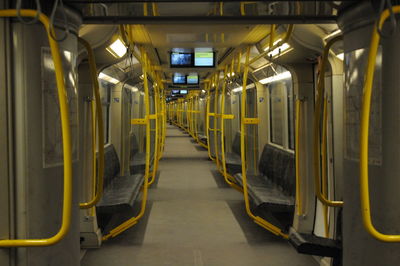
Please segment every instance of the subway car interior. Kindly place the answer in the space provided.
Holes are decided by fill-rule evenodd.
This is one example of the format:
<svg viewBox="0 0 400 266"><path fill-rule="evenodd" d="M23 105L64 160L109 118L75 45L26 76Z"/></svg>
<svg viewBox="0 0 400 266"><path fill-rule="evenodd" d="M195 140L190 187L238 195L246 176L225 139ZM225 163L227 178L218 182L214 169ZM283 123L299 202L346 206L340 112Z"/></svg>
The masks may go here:
<svg viewBox="0 0 400 266"><path fill-rule="evenodd" d="M195 0L0 0L0 253L0 266L162 266L259 266L372 266L400 265L400 141L400 79L400 48L400 0L201 1Z"/></svg>

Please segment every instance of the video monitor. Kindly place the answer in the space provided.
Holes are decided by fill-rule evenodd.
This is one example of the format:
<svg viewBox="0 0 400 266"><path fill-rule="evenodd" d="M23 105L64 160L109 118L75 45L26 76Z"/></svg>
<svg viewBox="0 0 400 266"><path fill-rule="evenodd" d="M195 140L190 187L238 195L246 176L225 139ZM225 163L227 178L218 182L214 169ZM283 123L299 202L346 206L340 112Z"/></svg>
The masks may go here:
<svg viewBox="0 0 400 266"><path fill-rule="evenodd" d="M188 90L180 90L180 94L187 94L188 92Z"/></svg>
<svg viewBox="0 0 400 266"><path fill-rule="evenodd" d="M171 52L170 59L171 64L169 65L172 67L192 67L193 65L193 53L172 52Z"/></svg>
<svg viewBox="0 0 400 266"><path fill-rule="evenodd" d="M180 94L180 90L172 90L171 92L171 96L172 95Z"/></svg>
<svg viewBox="0 0 400 266"><path fill-rule="evenodd" d="M176 85L186 84L186 75L179 73L175 73L173 76L173 84Z"/></svg>
<svg viewBox="0 0 400 266"><path fill-rule="evenodd" d="M192 84L196 85L199 84L199 78L197 73L189 73L187 76L187 84Z"/></svg>
<svg viewBox="0 0 400 266"><path fill-rule="evenodd" d="M211 49L205 48L196 48L194 54L194 66L197 67L214 67L215 65L215 54Z"/></svg>

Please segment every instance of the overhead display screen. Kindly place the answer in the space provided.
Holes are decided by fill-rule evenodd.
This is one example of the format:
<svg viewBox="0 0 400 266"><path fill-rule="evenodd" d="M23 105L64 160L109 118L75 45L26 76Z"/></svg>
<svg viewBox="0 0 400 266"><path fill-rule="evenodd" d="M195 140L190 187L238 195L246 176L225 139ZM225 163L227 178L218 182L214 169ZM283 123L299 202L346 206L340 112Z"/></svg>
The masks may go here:
<svg viewBox="0 0 400 266"><path fill-rule="evenodd" d="M193 53L185 53L175 52L171 52L170 61L171 63L171 67L191 67L193 64Z"/></svg>
<svg viewBox="0 0 400 266"><path fill-rule="evenodd" d="M173 76L173 84L186 84L186 76L183 74L179 73L175 73Z"/></svg>
<svg viewBox="0 0 400 266"><path fill-rule="evenodd" d="M197 73L189 73L187 76L187 84L198 84L199 82L199 78Z"/></svg>
<svg viewBox="0 0 400 266"><path fill-rule="evenodd" d="M214 67L214 52L211 50L213 49L203 48L196 48L194 54L194 66L197 67Z"/></svg>
<svg viewBox="0 0 400 266"><path fill-rule="evenodd" d="M187 94L188 92L188 90L180 90L180 94Z"/></svg>

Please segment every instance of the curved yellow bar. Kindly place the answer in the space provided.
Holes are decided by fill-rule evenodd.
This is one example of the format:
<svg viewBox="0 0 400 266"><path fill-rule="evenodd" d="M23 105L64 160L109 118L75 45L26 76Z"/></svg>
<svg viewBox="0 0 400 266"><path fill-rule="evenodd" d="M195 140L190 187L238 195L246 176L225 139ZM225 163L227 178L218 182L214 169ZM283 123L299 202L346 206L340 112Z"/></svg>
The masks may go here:
<svg viewBox="0 0 400 266"><path fill-rule="evenodd" d="M375 228L372 222L371 216L369 192L369 183L368 154L369 124L371 101L372 89L376 59L380 38L376 27L374 27L369 52L368 62L365 77L364 91L362 105L361 123L360 144L360 183L361 205L361 210L364 227L369 234L378 240L385 242L400 242L400 235L387 235L380 232ZM385 21L390 15L389 10L385 10L380 17L378 27L381 29ZM393 13L400 13L400 6L393 6Z"/></svg>
<svg viewBox="0 0 400 266"><path fill-rule="evenodd" d="M96 106L96 114L92 113L92 117L97 117L98 132L98 149L99 153L98 164L98 169L95 195L91 201L84 203L80 203L79 206L81 209L85 209L90 208L96 205L102 197L103 191L104 159L104 135L103 116L99 85L97 75L97 69L94 54L92 49L89 43L85 40L79 37L78 38L79 42L85 47L87 51L90 71L90 75L91 77ZM94 144L93 149L93 156L94 164L96 161L96 147ZM94 167L93 172L93 179L96 179L96 167ZM95 138L97 132L93 131L93 138Z"/></svg>
<svg viewBox="0 0 400 266"><path fill-rule="evenodd" d="M244 69L243 82L242 89L243 87L242 94L241 117L241 139L240 137L241 145L241 150L242 170L243 192L245 204L246 212L254 221L257 224L276 235L283 237L284 239L288 239L288 235L284 233L281 229L272 224L260 217L253 214L250 207L247 184L246 161L245 136L245 132L246 126L245 122L246 114L246 93L247 81L249 65L250 47L247 47L246 52L246 63Z"/></svg>
<svg viewBox="0 0 400 266"><path fill-rule="evenodd" d="M226 166L225 149L225 127L224 123L225 121L224 117L225 113L225 98L226 86L227 82L226 82L228 71L228 67L226 64L224 72L224 78L222 86L221 95L221 111L220 126L221 134L220 138L221 144L221 156L222 172L225 182L233 188L241 192L243 191L241 187L235 183L230 180L235 180L229 175L228 175ZM233 72L233 63L232 61L231 70L231 76Z"/></svg>
<svg viewBox="0 0 400 266"><path fill-rule="evenodd" d="M206 116L206 125L205 130L206 128L207 142L207 146L209 158L212 160L214 160L211 153L210 136L210 108L211 90L211 85L213 81L212 81L207 84L207 97Z"/></svg>
<svg viewBox="0 0 400 266"><path fill-rule="evenodd" d="M289 25L284 37L283 38L283 39L262 53L251 59L248 64L251 64L264 57L273 50L275 49L284 43L286 43L290 38L293 32L294 26L295 25Z"/></svg>
<svg viewBox="0 0 400 266"><path fill-rule="evenodd" d="M335 201L329 200L325 194L321 192L321 186L320 155L320 118L323 100L324 92L324 75L330 49L333 44L343 39L343 36L337 36L329 41L326 45L324 49L323 57L322 57L320 73L318 78L317 91L317 97L313 119L313 144L314 148L313 152L314 166L314 177L315 193L318 199L325 205L333 207L343 207L343 201ZM325 178L322 182L326 183ZM322 170L325 171L325 169Z"/></svg>
<svg viewBox="0 0 400 266"><path fill-rule="evenodd" d="M51 36L51 33L54 29L50 27L49 21L48 17L43 14L39 14L39 20L44 26L48 37L51 53L54 63L58 96L60 110L63 148L64 181L63 182L64 187L63 198L62 223L58 232L53 237L42 239L12 239L0 240L0 247L22 247L45 246L54 245L63 239L67 234L70 228L71 222L72 198L72 168L71 145L71 138L69 120L69 111L67 97L67 93L65 89L63 69L58 44ZM0 10L0 17L17 17L17 10ZM22 9L19 14L24 17L36 17L38 11Z"/></svg>
<svg viewBox="0 0 400 266"><path fill-rule="evenodd" d="M148 190L150 170L150 158L151 140L150 135L151 131L149 119L148 118L150 114L149 96L148 75L148 70L149 64L147 54L142 47L141 52L142 56L143 54L142 67L143 77L145 93L145 104L146 126L146 148L145 169L144 184L143 184L141 208L137 216L131 218L121 224L110 231L107 235L103 236L102 240L105 241L120 234L126 230L137 224L138 220L143 217L146 209L147 201Z"/></svg>

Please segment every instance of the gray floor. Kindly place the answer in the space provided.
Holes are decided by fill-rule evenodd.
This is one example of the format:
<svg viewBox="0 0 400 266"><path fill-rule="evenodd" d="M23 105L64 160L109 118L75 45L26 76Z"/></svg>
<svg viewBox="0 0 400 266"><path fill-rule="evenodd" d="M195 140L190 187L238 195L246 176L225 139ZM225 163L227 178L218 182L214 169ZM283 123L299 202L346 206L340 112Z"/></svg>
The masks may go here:
<svg viewBox="0 0 400 266"><path fill-rule="evenodd" d="M226 186L223 182L222 176L215 173L216 167L214 163L208 160L207 152L199 148L187 135L177 128L170 126L167 133L166 148L163 158L160 162L160 174L156 184L150 189L149 198L149 207L145 217L134 227L119 236L104 243L101 249L88 251L81 264L85 266L135 265L142 266L146 265L203 266L269 265L274 266L284 265L299 266L317 265L313 259L309 256L297 254L287 242L272 235L252 222L245 214L243 203L242 194Z"/></svg>

